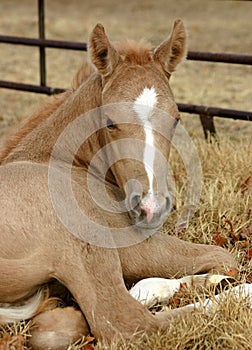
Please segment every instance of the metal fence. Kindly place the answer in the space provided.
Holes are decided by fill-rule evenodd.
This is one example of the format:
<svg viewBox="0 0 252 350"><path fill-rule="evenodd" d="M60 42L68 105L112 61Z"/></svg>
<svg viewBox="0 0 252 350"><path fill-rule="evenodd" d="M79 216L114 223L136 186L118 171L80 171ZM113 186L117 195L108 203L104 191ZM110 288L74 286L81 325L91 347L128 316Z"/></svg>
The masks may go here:
<svg viewBox="0 0 252 350"><path fill-rule="evenodd" d="M32 38L0 35L0 43L5 43L18 45L33 46L38 47L40 52L40 85L36 85L0 80L0 88L12 89L49 95L62 92L65 90L58 87L51 87L46 85L46 48L87 51L87 43L69 41L49 40L45 39L45 25L44 20L45 16L44 5L44 0L38 0L38 17L39 37L38 39ZM199 114L204 131L205 137L216 134L213 117L217 116L219 117L237 119L241 120L252 121L252 112L208 106L179 103L178 104L179 111L194 114ZM203 52L189 51L187 58L189 60L227 63L232 64L252 65L252 55L248 55L223 53L217 53Z"/></svg>

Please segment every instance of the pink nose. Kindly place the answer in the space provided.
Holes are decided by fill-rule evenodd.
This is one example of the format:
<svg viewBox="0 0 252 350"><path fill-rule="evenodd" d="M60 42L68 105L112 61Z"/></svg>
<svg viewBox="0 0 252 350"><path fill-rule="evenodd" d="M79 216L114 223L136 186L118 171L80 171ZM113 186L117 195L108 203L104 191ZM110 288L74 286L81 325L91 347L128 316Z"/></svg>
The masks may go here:
<svg viewBox="0 0 252 350"><path fill-rule="evenodd" d="M152 194L154 193L148 192L143 198L138 194L133 194L130 199L129 204L130 209L129 214L130 216L138 226L146 227L150 228L157 227L163 224L164 219L166 218L171 209L171 200L169 196L157 195Z"/></svg>
<svg viewBox="0 0 252 350"><path fill-rule="evenodd" d="M157 205L152 195L149 195L142 203L140 206L140 207L146 214L146 219L148 223L150 223L157 208Z"/></svg>

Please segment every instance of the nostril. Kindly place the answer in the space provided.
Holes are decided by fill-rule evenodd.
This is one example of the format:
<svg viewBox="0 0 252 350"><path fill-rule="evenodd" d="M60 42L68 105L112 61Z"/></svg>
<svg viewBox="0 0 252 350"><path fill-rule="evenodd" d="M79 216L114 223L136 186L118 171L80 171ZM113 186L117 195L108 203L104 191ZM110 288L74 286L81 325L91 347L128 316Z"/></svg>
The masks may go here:
<svg viewBox="0 0 252 350"><path fill-rule="evenodd" d="M133 197L132 195L131 202L131 209L140 210L140 208L141 196L139 195L134 195Z"/></svg>
<svg viewBox="0 0 252 350"><path fill-rule="evenodd" d="M170 197L168 195L166 198L166 208L169 212L172 208L172 202Z"/></svg>

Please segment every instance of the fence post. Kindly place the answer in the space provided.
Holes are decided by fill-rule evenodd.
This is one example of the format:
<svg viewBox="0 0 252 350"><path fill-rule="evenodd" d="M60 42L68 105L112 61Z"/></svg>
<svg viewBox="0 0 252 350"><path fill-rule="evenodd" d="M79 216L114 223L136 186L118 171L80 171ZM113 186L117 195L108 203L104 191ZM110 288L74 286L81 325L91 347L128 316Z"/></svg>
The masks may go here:
<svg viewBox="0 0 252 350"><path fill-rule="evenodd" d="M38 10L39 30L39 39L45 39L45 34L44 15L44 0L38 0ZM46 86L46 60L45 49L44 47L40 47L39 49L40 57L40 85L42 86Z"/></svg>
<svg viewBox="0 0 252 350"><path fill-rule="evenodd" d="M216 141L218 141L215 127L213 117L205 114L200 114L200 120L203 128L205 139L210 141L211 143L212 141L213 138Z"/></svg>

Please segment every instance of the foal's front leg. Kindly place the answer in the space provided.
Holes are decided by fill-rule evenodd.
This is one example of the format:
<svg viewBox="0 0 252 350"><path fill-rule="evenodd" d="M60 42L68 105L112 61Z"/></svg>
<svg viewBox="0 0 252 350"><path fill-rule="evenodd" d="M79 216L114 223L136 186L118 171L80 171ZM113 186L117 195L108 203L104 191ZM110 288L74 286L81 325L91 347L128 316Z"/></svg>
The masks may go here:
<svg viewBox="0 0 252 350"><path fill-rule="evenodd" d="M162 329L165 330L169 326L171 321L179 316L183 316L194 311L194 306L192 305L154 315L149 312L141 303L131 297L125 286L121 269L118 253L116 249L107 249L91 246L82 242L78 242L78 248L71 252L69 248L62 252L65 261L61 265L56 277L60 279L68 288L74 296L86 318L92 334L98 339L104 339L110 342L116 338L133 339L133 336L138 336L143 332L152 333Z"/></svg>
<svg viewBox="0 0 252 350"><path fill-rule="evenodd" d="M116 336L131 337L135 331L155 330L159 327L153 316L137 301L130 296L124 284L119 257L116 249L107 249L91 246L90 244L75 240L71 247L67 247L61 253L64 258L59 265L55 267L54 277L60 280L70 291L76 300L82 311L89 325L92 334L98 339L105 338L109 341Z"/></svg>
<svg viewBox="0 0 252 350"><path fill-rule="evenodd" d="M196 244L180 240L176 237L158 233L152 237L136 245L118 249L124 277L126 282L132 283L144 278L153 277L161 277L165 278L180 277L186 275L200 274L204 273L213 272L224 273L234 267L236 267L236 263L229 252L222 248L210 245Z"/></svg>
<svg viewBox="0 0 252 350"><path fill-rule="evenodd" d="M115 249L109 249L92 246L90 244L82 242L72 238L72 242L65 242L65 248L61 250L61 256L65 258L55 267L54 277L58 279L70 290L80 307L88 323L92 334L98 339L104 338L108 341L112 341L116 337L131 338L135 332L146 332L150 333L159 329L166 329L174 318L185 315L194 311L194 306L190 305L182 308L172 310L155 315L153 315L142 305L138 301L131 297L125 286L118 251ZM164 276L169 269L169 259L170 255L163 254L163 258L147 261L148 255L151 253L155 254L155 246L154 239L152 244L148 245L149 242L144 242L132 249L134 247L124 248L124 252L132 253L132 257L128 261L124 260L124 270L126 265L130 266L127 271L139 278L144 271L144 266L150 266L153 262L156 267L148 268L148 273L152 275L158 270L158 265L160 261L167 260L162 266ZM165 250L163 239L158 245L159 249ZM141 258L137 259L136 254L141 252ZM182 264L180 267L182 273L183 269L186 265ZM148 248L148 254L144 250L146 245ZM168 239L170 243L176 241ZM140 263L140 268L135 266ZM134 250L138 247L138 252Z"/></svg>

